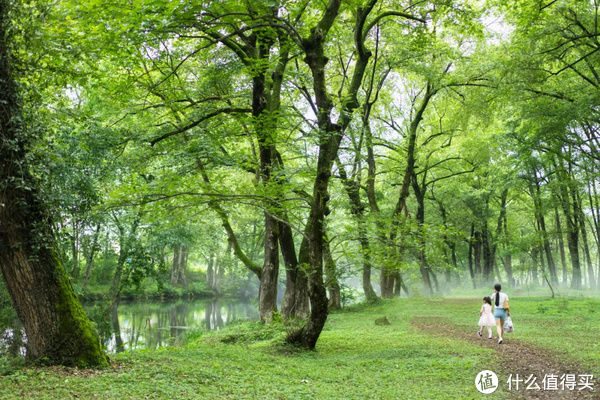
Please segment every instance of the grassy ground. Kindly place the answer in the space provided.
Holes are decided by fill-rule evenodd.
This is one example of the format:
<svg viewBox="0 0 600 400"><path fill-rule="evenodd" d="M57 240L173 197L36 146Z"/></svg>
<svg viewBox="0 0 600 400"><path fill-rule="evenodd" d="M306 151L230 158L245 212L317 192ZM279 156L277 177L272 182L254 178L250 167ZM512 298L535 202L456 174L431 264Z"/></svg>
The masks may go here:
<svg viewBox="0 0 600 400"><path fill-rule="evenodd" d="M480 302L474 295L471 300L433 298L429 299L399 299L374 305L357 305L343 312L331 314L315 351L303 352L281 345L285 332L279 325L263 329L256 323L246 323L228 327L217 333L197 333L186 346L155 351L136 351L112 357L117 366L106 371L85 372L60 368L21 368L6 376L0 376L0 399L111 398L199 398L346 399L474 399L485 398L475 390L474 378L481 369L491 369L507 377L510 368L499 363L494 349L486 348L434 332L423 332L410 323L414 317L448 318L462 329L475 331ZM553 300L547 298L511 297L516 332L507 339L516 338L533 346L545 348L580 364L586 372L600 375L600 350L595 330L600 324L600 301L596 299L572 297ZM390 321L390 326L376 326L373 320L384 315ZM486 398L511 398L502 388Z"/></svg>
<svg viewBox="0 0 600 400"><path fill-rule="evenodd" d="M517 338L522 342L551 351L558 356L578 363L588 372L600 377L600 344L598 330L600 323L600 299L596 297L570 296L558 297L552 300L549 296L521 297L512 296L510 301L512 317L515 327L515 332L505 336L509 338ZM444 308L446 314L450 316L455 324L462 326L473 325L473 321L477 321L477 315L473 313L473 303L464 301L456 300L451 307L443 304L448 301L441 299L432 299L430 309L419 311L424 315L437 315L439 308Z"/></svg>

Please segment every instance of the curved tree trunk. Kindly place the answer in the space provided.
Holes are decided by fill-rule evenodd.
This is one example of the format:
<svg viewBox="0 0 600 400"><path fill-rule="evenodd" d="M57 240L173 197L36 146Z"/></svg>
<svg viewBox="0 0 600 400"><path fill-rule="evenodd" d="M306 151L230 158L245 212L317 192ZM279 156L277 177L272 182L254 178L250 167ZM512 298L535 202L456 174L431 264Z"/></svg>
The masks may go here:
<svg viewBox="0 0 600 400"><path fill-rule="evenodd" d="M0 0L0 268L14 307L25 328L27 339L27 356L33 359L44 359L51 363L87 367L107 366L107 358L103 351L99 338L76 297L64 267L60 262L55 251L50 219L36 189L33 177L29 174L26 159L26 137L19 123L20 115L16 87L10 72L9 40L7 33L9 0Z"/></svg>

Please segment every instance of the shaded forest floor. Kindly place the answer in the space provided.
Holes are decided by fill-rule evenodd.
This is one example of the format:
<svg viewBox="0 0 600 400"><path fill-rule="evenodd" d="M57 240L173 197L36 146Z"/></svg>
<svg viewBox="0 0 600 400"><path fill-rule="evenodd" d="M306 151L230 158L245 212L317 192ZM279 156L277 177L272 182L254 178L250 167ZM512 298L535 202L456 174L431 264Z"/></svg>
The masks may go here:
<svg viewBox="0 0 600 400"><path fill-rule="evenodd" d="M5 376L0 376L0 399L30 398L41 399L73 398L94 399L126 398L130 399L207 398L221 399L260 398L287 399L399 399L560 398L553 392L551 397L520 388L519 392L509 392L506 381L509 374L536 374L540 385L544 372L600 374L600 342L597 328L600 324L600 300L582 297L559 298L510 297L516 331L506 336L505 344L500 346L476 335L480 299L398 299L371 305L355 305L342 312L331 314L315 351L305 352L282 344L287 329L278 323L265 328L255 322L237 323L218 332L193 332L186 346L150 351L138 350L113 356L112 368L102 371L86 371L64 368L20 368ZM483 369L495 370L500 380L500 388L495 393L485 396L477 392L474 383L476 374ZM374 319L387 317L391 325L377 326ZM600 398L600 385L596 379L595 390L589 398Z"/></svg>

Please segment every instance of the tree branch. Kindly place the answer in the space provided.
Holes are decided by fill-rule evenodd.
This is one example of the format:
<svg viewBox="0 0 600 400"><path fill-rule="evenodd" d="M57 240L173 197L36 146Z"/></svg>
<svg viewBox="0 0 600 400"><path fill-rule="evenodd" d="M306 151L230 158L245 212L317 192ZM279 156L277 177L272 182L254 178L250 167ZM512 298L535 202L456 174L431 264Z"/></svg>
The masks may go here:
<svg viewBox="0 0 600 400"><path fill-rule="evenodd" d="M150 143L153 147L157 143L170 137L186 131L195 127L201 123L209 119L222 114L244 113L248 113L252 112L252 109L246 108L238 108L231 107L227 108L216 110L185 126L175 130L162 135L156 138L151 140Z"/></svg>

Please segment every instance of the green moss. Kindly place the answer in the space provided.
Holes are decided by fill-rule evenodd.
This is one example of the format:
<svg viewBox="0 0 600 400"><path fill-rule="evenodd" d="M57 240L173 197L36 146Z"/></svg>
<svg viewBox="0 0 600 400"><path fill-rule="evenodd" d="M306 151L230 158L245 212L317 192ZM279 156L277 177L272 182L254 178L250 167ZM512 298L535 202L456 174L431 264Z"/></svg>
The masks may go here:
<svg viewBox="0 0 600 400"><path fill-rule="evenodd" d="M108 367L108 359L103 349L98 335L91 322L85 313L79 301L76 297L73 288L64 268L55 256L55 265L58 284L58 294L59 298L55 305L57 313L60 317L59 337L54 351L47 355L49 362L59 364L86 368L93 367Z"/></svg>

